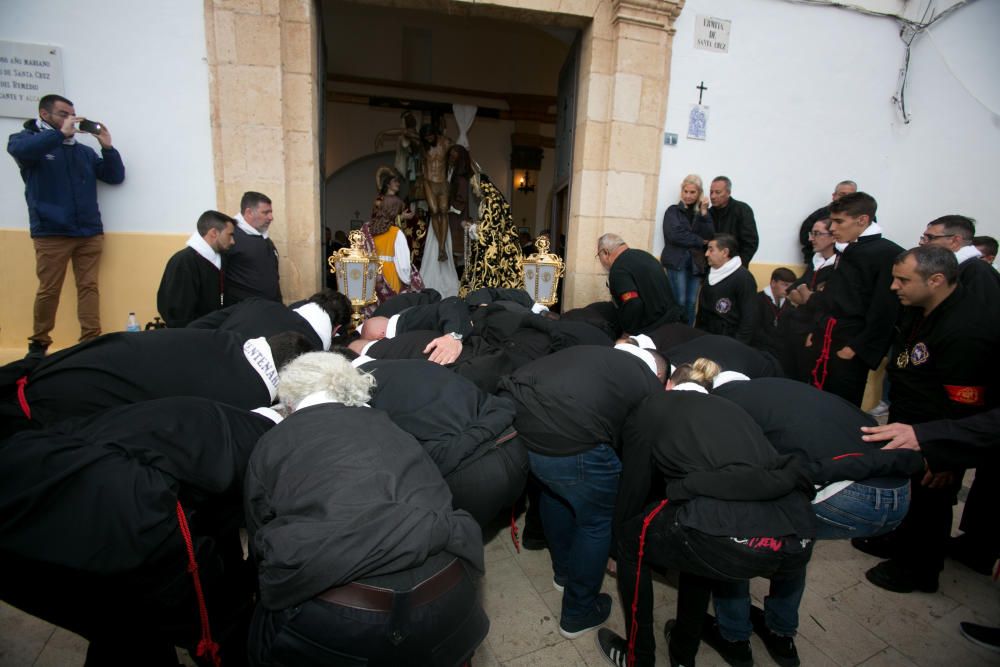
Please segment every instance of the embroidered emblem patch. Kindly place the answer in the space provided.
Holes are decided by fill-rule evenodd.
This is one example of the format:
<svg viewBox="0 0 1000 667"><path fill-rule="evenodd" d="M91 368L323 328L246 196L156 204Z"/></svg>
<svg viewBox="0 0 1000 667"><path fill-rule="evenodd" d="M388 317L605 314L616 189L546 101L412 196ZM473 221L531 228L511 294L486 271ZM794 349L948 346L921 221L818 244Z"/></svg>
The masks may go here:
<svg viewBox="0 0 1000 667"><path fill-rule="evenodd" d="M715 309L717 313L721 314L725 314L731 311L732 307L732 302L727 298L723 298L716 301L715 305Z"/></svg>
<svg viewBox="0 0 1000 667"><path fill-rule="evenodd" d="M914 345L910 355L910 359L914 366L918 366L928 361L930 356L926 344L919 342Z"/></svg>

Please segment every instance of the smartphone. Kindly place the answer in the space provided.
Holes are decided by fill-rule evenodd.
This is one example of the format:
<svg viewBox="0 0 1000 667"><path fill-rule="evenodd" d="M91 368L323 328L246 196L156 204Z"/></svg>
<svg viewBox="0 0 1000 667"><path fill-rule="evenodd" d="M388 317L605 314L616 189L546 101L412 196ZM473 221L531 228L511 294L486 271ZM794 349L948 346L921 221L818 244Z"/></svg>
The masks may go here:
<svg viewBox="0 0 1000 667"><path fill-rule="evenodd" d="M100 134L103 128L102 124L88 119L85 119L79 122L79 130L85 132L95 135Z"/></svg>

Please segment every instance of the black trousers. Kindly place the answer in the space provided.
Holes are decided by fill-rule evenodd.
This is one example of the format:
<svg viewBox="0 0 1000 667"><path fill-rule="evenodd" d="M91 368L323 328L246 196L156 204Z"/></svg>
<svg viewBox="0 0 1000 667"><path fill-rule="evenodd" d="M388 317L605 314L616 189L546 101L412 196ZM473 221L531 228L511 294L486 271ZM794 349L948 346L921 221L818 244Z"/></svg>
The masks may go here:
<svg viewBox="0 0 1000 667"><path fill-rule="evenodd" d="M946 488L932 489L920 484L923 472L911 477L911 496L909 509L906 517L894 533L898 540L899 551L895 560L916 576L923 577L937 577L943 568L953 520L953 507L956 503L964 471L957 471L954 482Z"/></svg>
<svg viewBox="0 0 1000 667"><path fill-rule="evenodd" d="M960 525L960 529L983 555L1000 559L1000 533L997 529L995 512L1000 505L1000 464L989 464L977 468L972 486L967 497Z"/></svg>
<svg viewBox="0 0 1000 667"><path fill-rule="evenodd" d="M529 468L527 449L518 435L504 442L488 444L444 478L453 495L453 508L468 511L483 529L505 508L512 506L521 495L524 490Z"/></svg>
<svg viewBox="0 0 1000 667"><path fill-rule="evenodd" d="M316 598L284 610L270 611L258 605L250 628L249 663L252 667L332 667L364 665L394 667L401 665L415 666L456 667L467 662L488 633L489 622L481 606L474 577L468 571L459 583L438 598L420 606L412 607L407 602L408 593L396 593L393 611L388 612L372 611L335 604Z"/></svg>
<svg viewBox="0 0 1000 667"><path fill-rule="evenodd" d="M626 633L630 632L632 624L631 609L638 582L638 601L635 621L637 628L635 652L637 666L652 666L655 662L655 641L653 628L651 566L680 570L676 622L668 649L674 659L685 665L693 664L700 642L702 624L710 599L714 581L741 581L756 577L787 577L804 570L811 556L813 542L792 537L739 539L709 535L682 525L676 520L679 506L670 504L663 508L649 524L646 535L642 565L638 566L639 539L647 512L626 522L618 536L618 588L626 618Z"/></svg>

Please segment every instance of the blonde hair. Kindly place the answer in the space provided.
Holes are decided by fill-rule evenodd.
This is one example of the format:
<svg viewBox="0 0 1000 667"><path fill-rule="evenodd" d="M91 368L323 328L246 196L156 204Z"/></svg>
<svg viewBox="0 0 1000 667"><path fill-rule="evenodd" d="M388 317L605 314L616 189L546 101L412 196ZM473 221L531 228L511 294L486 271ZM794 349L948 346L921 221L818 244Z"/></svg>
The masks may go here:
<svg viewBox="0 0 1000 667"><path fill-rule="evenodd" d="M680 188L680 193L682 193L685 186L690 184L695 186L698 191L698 198L700 199L704 193L702 179L697 174L688 174L682 181ZM679 195L679 201L680 199L680 194Z"/></svg>
<svg viewBox="0 0 1000 667"><path fill-rule="evenodd" d="M716 362L705 358L698 358L694 362L681 364L674 372L671 376L670 380L674 386L687 382L691 382L703 387L707 390L711 390L713 385L714 379L718 376L722 369Z"/></svg>
<svg viewBox="0 0 1000 667"><path fill-rule="evenodd" d="M281 401L291 413L303 399L312 394L323 392L331 400L347 406L359 406L368 402L375 379L369 374L358 371L349 361L339 354L324 352L312 352L301 355L287 364L280 372L278 394Z"/></svg>

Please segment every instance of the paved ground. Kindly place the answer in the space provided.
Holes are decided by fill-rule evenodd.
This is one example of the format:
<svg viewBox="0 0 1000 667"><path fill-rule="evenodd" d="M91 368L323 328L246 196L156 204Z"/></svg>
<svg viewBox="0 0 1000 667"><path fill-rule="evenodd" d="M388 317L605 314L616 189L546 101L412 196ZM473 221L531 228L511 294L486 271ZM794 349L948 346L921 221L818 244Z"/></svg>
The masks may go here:
<svg viewBox="0 0 1000 667"><path fill-rule="evenodd" d="M862 574L878 560L852 549L847 542L820 542L809 566L809 584L800 610L801 626L797 644L803 665L884 667L917 665L965 667L1000 664L1000 655L972 645L958 633L958 623L963 619L1000 626L1000 584L949 561L938 593L898 595L871 586ZM524 551L516 553L507 531L500 531L489 541L486 551L487 573L484 584L485 606L493 627L474 660L475 667L551 667L598 666L606 664L595 646L594 632L572 641L563 639L557 629L560 594L552 588L552 573L547 551ZM0 667L71 667L84 664L86 640L0 603ZM656 619L659 626L674 615L676 593L666 582L655 582ZM703 645L697 659L700 667L725 665L713 650ZM752 640L757 665L774 665L759 640ZM621 634L624 622L617 598L609 625ZM758 603L766 590L766 581L755 581L751 589ZM604 589L615 597L613 579L607 578ZM661 645L659 664L668 665Z"/></svg>

